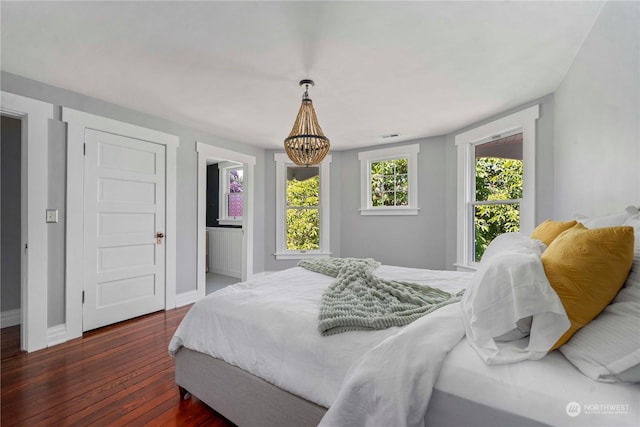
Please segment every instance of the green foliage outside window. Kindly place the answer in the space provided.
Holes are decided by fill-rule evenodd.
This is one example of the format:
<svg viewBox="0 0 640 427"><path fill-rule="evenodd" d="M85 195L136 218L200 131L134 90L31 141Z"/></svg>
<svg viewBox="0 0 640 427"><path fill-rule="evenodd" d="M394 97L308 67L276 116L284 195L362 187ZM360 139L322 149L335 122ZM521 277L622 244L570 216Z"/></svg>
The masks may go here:
<svg viewBox="0 0 640 427"><path fill-rule="evenodd" d="M372 163L370 172L371 180L371 205L374 207L389 206L408 206L408 158L401 158L403 159L390 160Z"/></svg>
<svg viewBox="0 0 640 427"><path fill-rule="evenodd" d="M476 161L476 201L514 200L522 198L522 160L499 158L492 158L478 157ZM515 232L519 231L520 216L518 203L496 204L476 205L474 214L475 232L475 260L479 261L490 242L499 235L508 232Z"/></svg>
<svg viewBox="0 0 640 427"><path fill-rule="evenodd" d="M287 250L316 250L320 248L320 236L319 195L319 176L300 181L293 179L287 181L286 196L287 203L286 216L286 238Z"/></svg>

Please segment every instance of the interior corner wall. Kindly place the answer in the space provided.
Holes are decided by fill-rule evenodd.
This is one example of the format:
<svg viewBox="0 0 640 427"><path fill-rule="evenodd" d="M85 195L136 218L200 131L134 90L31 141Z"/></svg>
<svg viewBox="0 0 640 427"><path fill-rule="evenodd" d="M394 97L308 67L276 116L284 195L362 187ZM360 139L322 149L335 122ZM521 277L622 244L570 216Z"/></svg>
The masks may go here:
<svg viewBox="0 0 640 427"><path fill-rule="evenodd" d="M259 148L219 138L208 133L162 118L135 111L94 98L2 71L0 81L2 90L53 104L57 112L62 106L179 136L180 142L177 153L177 195L176 254L176 290L177 294L196 290L197 248L197 155L195 148L196 141L206 142L230 150L256 157L254 189L256 218L254 226L254 237L256 242L264 241L264 222L260 216L264 209L264 167L264 150ZM48 298L48 327L65 323L65 306L64 260L65 246L64 237L66 185L66 126L57 114L49 126L49 149L48 207L59 210L60 224L55 224L59 228L49 228L49 260L48 273L55 275L49 279ZM264 271L264 247L260 244L254 244L254 273Z"/></svg>
<svg viewBox="0 0 640 427"><path fill-rule="evenodd" d="M341 247L342 256L347 257L373 258L384 264L429 269L446 269L444 252L445 242L445 207L446 193L445 186L446 166L444 162L446 145L445 138L440 136L387 145L400 146L418 143L420 147L418 155L418 214L405 216L364 216L360 214L360 163L358 153L372 148L356 149L342 152L341 209L342 224ZM375 146L376 150L385 146Z"/></svg>
<svg viewBox="0 0 640 427"><path fill-rule="evenodd" d="M567 219L576 213L593 216L606 214L623 210L627 205L640 205L640 3L609 1L604 7L562 82L555 93L556 116L555 131L555 219Z"/></svg>

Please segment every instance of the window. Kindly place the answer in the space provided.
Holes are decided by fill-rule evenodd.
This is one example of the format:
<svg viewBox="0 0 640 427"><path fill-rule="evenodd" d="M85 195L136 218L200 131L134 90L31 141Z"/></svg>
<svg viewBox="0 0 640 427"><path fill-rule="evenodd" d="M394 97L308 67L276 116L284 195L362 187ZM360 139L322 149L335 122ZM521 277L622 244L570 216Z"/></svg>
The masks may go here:
<svg viewBox="0 0 640 427"><path fill-rule="evenodd" d="M480 262L481 258L489 243L498 235L508 232L516 232L520 230L520 219L519 210L523 185L522 174L523 170L522 151L522 133L519 129L516 134L493 137L491 141L476 144L474 148L475 169L475 186L474 197L471 201L474 221L474 241L473 262Z"/></svg>
<svg viewBox="0 0 640 427"><path fill-rule="evenodd" d="M296 259L329 256L329 165L331 161L331 156L327 156L319 166L308 167L298 166L291 162L284 153L275 153L277 178L276 200L276 234L276 259Z"/></svg>
<svg viewBox="0 0 640 427"><path fill-rule="evenodd" d="M361 205L360 214L365 215L416 215L418 211L417 192L417 154L419 150L419 144L360 152L358 157L361 165Z"/></svg>
<svg viewBox="0 0 640 427"><path fill-rule="evenodd" d="M472 270L476 268L488 244L497 236L506 232L520 231L528 235L533 230L535 221L535 121L539 116L539 108L537 105L527 109L455 136L458 153L458 217L457 268L464 270Z"/></svg>
<svg viewBox="0 0 640 427"><path fill-rule="evenodd" d="M243 166L229 162L223 162L219 164L220 187L219 194L219 214L218 223L224 225L241 225L243 214Z"/></svg>

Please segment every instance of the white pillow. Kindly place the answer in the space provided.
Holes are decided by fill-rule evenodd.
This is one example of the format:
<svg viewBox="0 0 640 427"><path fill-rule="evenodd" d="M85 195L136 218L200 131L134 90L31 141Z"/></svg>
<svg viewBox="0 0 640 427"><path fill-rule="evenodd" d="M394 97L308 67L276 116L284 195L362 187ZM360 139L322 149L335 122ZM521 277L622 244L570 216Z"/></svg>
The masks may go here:
<svg viewBox="0 0 640 427"><path fill-rule="evenodd" d="M634 227L635 243L633 265L625 284L611 304L607 306L601 314L580 330L564 345L559 348L564 356L583 373L592 379L605 382L625 381L632 382L640 382L640 219L637 215L628 219L625 225Z"/></svg>
<svg viewBox="0 0 640 427"><path fill-rule="evenodd" d="M627 287L632 286L636 286L640 288L640 214L630 217L624 225L634 227L634 256L631 269L624 286Z"/></svg>
<svg viewBox="0 0 640 427"><path fill-rule="evenodd" d="M529 236L519 232L511 232L509 233L503 233L492 240L482 256L481 262L485 263L489 261L494 255L502 253L506 251L512 251L520 249L530 249L535 251L539 250L539 253L543 253L547 246L539 240L530 238Z"/></svg>
<svg viewBox="0 0 640 427"><path fill-rule="evenodd" d="M497 242L501 247L492 249L489 253L490 257L484 257L461 301L461 308L467 339L486 364L499 364L541 359L569 327L570 323L561 301L547 280L540 257L545 245L538 240L526 238L537 243L527 242L517 237L505 237L504 240L518 240L517 244L509 246L504 242ZM526 334L528 318L531 318L530 332ZM517 338L513 341L502 342L510 338Z"/></svg>
<svg viewBox="0 0 640 427"><path fill-rule="evenodd" d="M626 208L625 212L618 213L597 217L587 217L583 215L575 215L575 219L586 227L590 229L607 227L620 226L622 225L631 217L638 214L638 207L630 206Z"/></svg>

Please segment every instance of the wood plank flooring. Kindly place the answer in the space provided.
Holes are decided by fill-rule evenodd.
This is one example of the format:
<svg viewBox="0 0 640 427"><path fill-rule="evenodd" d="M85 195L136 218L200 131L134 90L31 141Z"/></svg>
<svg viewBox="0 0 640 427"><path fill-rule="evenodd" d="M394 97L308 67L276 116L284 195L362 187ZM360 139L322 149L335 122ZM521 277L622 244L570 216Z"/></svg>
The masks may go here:
<svg viewBox="0 0 640 427"><path fill-rule="evenodd" d="M19 352L20 326L1 329L1 369L0 426L118 426L122 425L143 426L203 426L230 427L234 425L194 397L181 402L174 380L174 363L167 351L169 340L189 307L148 315L86 333L82 337L57 346L31 353Z"/></svg>

